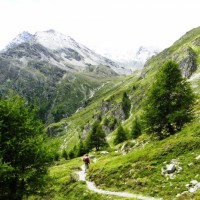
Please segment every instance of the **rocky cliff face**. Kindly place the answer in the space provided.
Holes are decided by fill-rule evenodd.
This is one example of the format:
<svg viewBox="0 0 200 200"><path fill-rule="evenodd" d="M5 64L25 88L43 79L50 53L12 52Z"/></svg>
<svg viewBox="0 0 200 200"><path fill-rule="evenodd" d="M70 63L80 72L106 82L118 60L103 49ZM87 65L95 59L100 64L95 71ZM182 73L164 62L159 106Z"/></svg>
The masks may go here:
<svg viewBox="0 0 200 200"><path fill-rule="evenodd" d="M154 70L158 67L162 65L166 60L171 59L175 61L179 64L181 70L184 77L189 78L194 74L200 64L199 61L200 56L199 51L200 47L199 42L200 44L200 29L199 27L190 31L183 36L173 44L170 48L166 49L148 61L146 63L142 73L141 77L145 77L145 75L148 71L149 70L153 71ZM155 66L155 69L152 68L152 66Z"/></svg>

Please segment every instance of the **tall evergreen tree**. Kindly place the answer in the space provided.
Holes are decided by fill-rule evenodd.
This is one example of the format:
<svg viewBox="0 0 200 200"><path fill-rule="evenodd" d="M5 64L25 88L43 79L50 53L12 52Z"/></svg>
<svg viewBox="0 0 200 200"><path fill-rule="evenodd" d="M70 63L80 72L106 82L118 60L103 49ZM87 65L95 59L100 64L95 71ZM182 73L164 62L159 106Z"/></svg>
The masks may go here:
<svg viewBox="0 0 200 200"><path fill-rule="evenodd" d="M124 112L126 120L129 116L131 107L131 102L126 92L123 93L122 104L122 108Z"/></svg>
<svg viewBox="0 0 200 200"><path fill-rule="evenodd" d="M85 146L84 145L82 141L83 140L80 140L77 151L77 156L83 156L86 152Z"/></svg>
<svg viewBox="0 0 200 200"><path fill-rule="evenodd" d="M36 112L30 109L25 106L25 101L21 97L17 96L13 96L7 99L1 99L0 102L0 170L0 199L7 199L18 200L22 199L24 195L36 192L38 188L42 189L42 184L43 178L47 171L48 164L53 158L49 154L47 149L45 146L45 134L43 125L37 118Z"/></svg>
<svg viewBox="0 0 200 200"><path fill-rule="evenodd" d="M92 129L92 131L90 131L87 137L85 142L85 146L87 151L91 150L92 148L96 148L97 152L99 150L101 146L103 146L107 144L106 139L106 135L104 131L103 132L102 127L99 122L95 121L97 122L94 122Z"/></svg>
<svg viewBox="0 0 200 200"><path fill-rule="evenodd" d="M116 133L113 143L116 145L120 143L125 141L126 139L127 141L127 134L123 127L120 125L119 126Z"/></svg>
<svg viewBox="0 0 200 200"><path fill-rule="evenodd" d="M134 121L133 122L132 128L131 131L131 138L135 139L136 138L140 135L141 135L141 126L137 117L136 117Z"/></svg>
<svg viewBox="0 0 200 200"><path fill-rule="evenodd" d="M165 137L169 135L173 134L181 129L185 123L191 121L192 117L192 110L195 98L192 90L188 82L182 76L178 64L172 61L167 61L162 67L156 78L156 80L149 92L145 103L144 110L144 120L149 132L158 134L157 135L161 138Z"/></svg>

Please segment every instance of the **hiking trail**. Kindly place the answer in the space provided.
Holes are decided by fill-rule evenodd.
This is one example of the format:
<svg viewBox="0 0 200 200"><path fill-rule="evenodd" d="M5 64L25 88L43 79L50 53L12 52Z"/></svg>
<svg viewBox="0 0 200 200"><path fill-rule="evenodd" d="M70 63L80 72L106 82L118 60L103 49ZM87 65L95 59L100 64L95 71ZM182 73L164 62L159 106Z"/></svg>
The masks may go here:
<svg viewBox="0 0 200 200"><path fill-rule="evenodd" d="M137 194L125 192L119 192L109 191L101 189L99 189L96 187L94 182L87 181L86 178L85 168L83 164L81 167L81 171L77 171L76 173L79 177L80 182L81 181L85 181L89 190L93 191L97 193L109 195L121 196L122 197L133 198L141 200L162 200L162 198L157 198L145 196Z"/></svg>

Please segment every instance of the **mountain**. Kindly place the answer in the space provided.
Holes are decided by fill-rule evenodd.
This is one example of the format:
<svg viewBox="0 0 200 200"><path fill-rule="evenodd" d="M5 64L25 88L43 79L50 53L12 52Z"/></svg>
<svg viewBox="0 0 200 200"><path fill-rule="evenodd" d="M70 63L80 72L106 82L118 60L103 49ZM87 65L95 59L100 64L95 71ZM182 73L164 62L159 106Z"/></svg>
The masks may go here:
<svg viewBox="0 0 200 200"><path fill-rule="evenodd" d="M151 46L141 46L136 49L137 50L133 49L127 50L124 52L118 50L108 49L99 49L94 47L95 51L106 57L107 57L116 62L119 63L120 66L122 66L127 69L130 70L129 74L130 74L134 71L139 69L139 70L143 68L146 61L150 59L153 56L157 55L161 50L158 48Z"/></svg>
<svg viewBox="0 0 200 200"><path fill-rule="evenodd" d="M37 52L40 54L40 59L46 61L50 62L55 65L64 70L69 71L83 71L87 70L88 66L94 66L103 65L107 66L119 74L126 74L127 70L119 66L118 64L107 58L97 54L95 52L81 44L77 43L72 37L66 36L61 33L57 32L54 30L50 30L42 32L37 32L33 35L27 32L24 32L20 34L5 48L6 52L4 54L8 55L11 50L12 52L14 48L25 43L30 45L30 47L36 45L40 45L44 48L48 49L48 53L45 54L44 49L40 49L41 52ZM32 52L28 52L32 55ZM20 52L23 50L21 48Z"/></svg>
<svg viewBox="0 0 200 200"><path fill-rule="evenodd" d="M88 100L102 84L121 74L126 73L126 69L122 68L116 63L98 54L86 47L78 43L70 37L64 35L53 30L50 30L42 32L37 32L33 35L27 32L24 32L18 35L0 54L0 94L3 95L7 94L8 90L11 89L17 93L27 98L31 102L37 102L40 106L40 114L44 120L48 123L59 120L63 117L69 116L79 108L84 106Z"/></svg>
<svg viewBox="0 0 200 200"><path fill-rule="evenodd" d="M143 46L139 47L137 51L133 60L134 60L138 62L144 63L148 60L153 56L157 55L160 51L160 50L154 47L146 47Z"/></svg>

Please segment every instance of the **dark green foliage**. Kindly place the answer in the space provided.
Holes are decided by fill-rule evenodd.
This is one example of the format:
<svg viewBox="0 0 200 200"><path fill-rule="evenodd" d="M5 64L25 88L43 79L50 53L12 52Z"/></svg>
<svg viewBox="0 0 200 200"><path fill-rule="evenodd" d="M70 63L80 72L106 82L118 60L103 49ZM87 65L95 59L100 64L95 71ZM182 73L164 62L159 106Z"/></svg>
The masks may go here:
<svg viewBox="0 0 200 200"><path fill-rule="evenodd" d="M123 127L120 125L119 126L116 133L113 143L116 145L120 143L125 141L126 139L127 141L127 134Z"/></svg>
<svg viewBox="0 0 200 200"><path fill-rule="evenodd" d="M82 141L83 140L80 140L77 151L77 156L80 157L78 156L83 156L86 152L86 150Z"/></svg>
<svg viewBox="0 0 200 200"><path fill-rule="evenodd" d="M55 152L54 157L54 161L59 161L60 157L60 154L57 152Z"/></svg>
<svg viewBox="0 0 200 200"><path fill-rule="evenodd" d="M68 155L65 149L62 151L62 156L66 161L68 159Z"/></svg>
<svg viewBox="0 0 200 200"><path fill-rule="evenodd" d="M99 122L95 122L93 125L92 130L88 135L85 142L85 146L87 151L91 150L92 148L96 148L97 152L99 150L101 146L105 146L106 144L106 136L103 130L102 131L102 127Z"/></svg>
<svg viewBox="0 0 200 200"><path fill-rule="evenodd" d="M68 154L70 159L71 159L75 158L75 154L74 150L70 150Z"/></svg>
<svg viewBox="0 0 200 200"><path fill-rule="evenodd" d="M131 102L126 92L123 93L122 104L122 108L124 112L126 120L129 116L131 107Z"/></svg>
<svg viewBox="0 0 200 200"><path fill-rule="evenodd" d="M172 61L167 61L162 67L160 72L158 73L156 81L150 90L147 96L147 99L145 103L144 112L144 116L145 122L147 129L150 133L155 133L161 138L162 138L175 133L181 129L185 123L191 121L192 117L192 109L194 101L194 95L192 90L188 82L182 77L181 72L177 64Z"/></svg>
<svg viewBox="0 0 200 200"><path fill-rule="evenodd" d="M132 128L131 131L131 138L136 139L140 134L141 136L141 126L139 121L137 117L136 117L134 121L133 122Z"/></svg>
<svg viewBox="0 0 200 200"><path fill-rule="evenodd" d="M21 97L12 95L10 98L0 100L0 169L0 199L22 199L24 195L26 195L37 192L38 189L42 189L44 178L47 172L48 163L51 163L52 157L47 149L45 145L45 136L43 124L38 120L36 119L37 115L35 110L31 110L25 106L25 101Z"/></svg>

